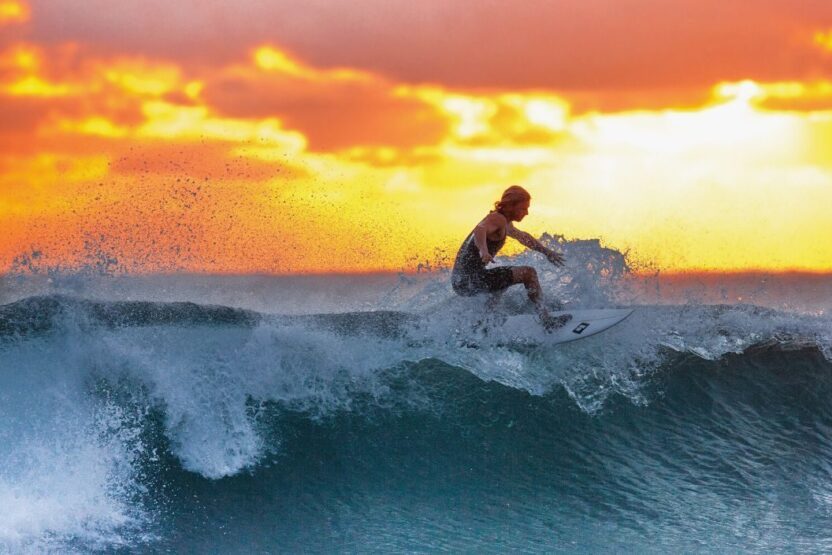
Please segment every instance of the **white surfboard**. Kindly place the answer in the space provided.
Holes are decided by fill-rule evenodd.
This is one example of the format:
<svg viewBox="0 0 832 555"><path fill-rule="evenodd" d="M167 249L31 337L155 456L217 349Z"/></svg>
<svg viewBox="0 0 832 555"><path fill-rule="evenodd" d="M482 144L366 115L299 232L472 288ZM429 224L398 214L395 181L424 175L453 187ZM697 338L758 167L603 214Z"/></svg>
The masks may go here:
<svg viewBox="0 0 832 555"><path fill-rule="evenodd" d="M580 339L600 333L621 322L632 314L633 309L589 309L583 310L552 312L550 316L555 317L567 314L571 315L572 319L558 329L548 332L544 329L535 315L528 314L509 316L501 327L501 339L511 342L543 344L554 344L563 343Z"/></svg>

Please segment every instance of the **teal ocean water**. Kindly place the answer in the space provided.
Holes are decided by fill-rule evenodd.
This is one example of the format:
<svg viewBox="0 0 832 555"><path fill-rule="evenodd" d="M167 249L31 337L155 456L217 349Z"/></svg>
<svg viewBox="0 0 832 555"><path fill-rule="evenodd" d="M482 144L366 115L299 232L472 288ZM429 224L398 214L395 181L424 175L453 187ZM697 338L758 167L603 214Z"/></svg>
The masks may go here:
<svg viewBox="0 0 832 555"><path fill-rule="evenodd" d="M827 278L815 276L732 276L668 280L629 276L620 256L589 242L564 243L571 265L564 271L548 269L527 254L516 258L538 264L551 300L569 307L629 306L637 310L626 323L595 337L560 346L517 344L490 323L479 300L454 298L444 272L417 275L286 278L258 276L105 276L89 273L20 273L2 278L0 297L0 552L496 552L829 551L832 547L832 337ZM507 293L497 313L529 311L521 291Z"/></svg>

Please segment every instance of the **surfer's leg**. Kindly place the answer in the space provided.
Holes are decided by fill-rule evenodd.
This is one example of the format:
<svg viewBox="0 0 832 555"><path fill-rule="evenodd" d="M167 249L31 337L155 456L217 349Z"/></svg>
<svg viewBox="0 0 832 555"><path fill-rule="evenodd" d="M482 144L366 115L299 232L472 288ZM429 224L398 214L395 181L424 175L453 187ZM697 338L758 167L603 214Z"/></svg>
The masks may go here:
<svg viewBox="0 0 832 555"><path fill-rule="evenodd" d="M536 270L532 267L528 266L516 266L512 268L512 272L514 283L522 283L526 289L529 299L537 306L542 306L542 293Z"/></svg>
<svg viewBox="0 0 832 555"><path fill-rule="evenodd" d="M485 306L487 311L492 312L496 307L499 302L504 291L509 287L514 284L512 269L509 267L498 267L485 270L482 276L482 284L484 291L489 294Z"/></svg>
<svg viewBox="0 0 832 555"><path fill-rule="evenodd" d="M496 303L502 293L509 287L516 283L513 271L513 267L498 267L485 270L482 276L482 281L485 291L491 294L491 298L490 303Z"/></svg>
<svg viewBox="0 0 832 555"><path fill-rule="evenodd" d="M529 298L534 305L541 323L548 331L552 331L565 324L572 317L569 315L560 316L557 318L552 318L549 314L543 302L543 297L541 287L538 279L536 270L532 267L526 266L512 267L514 277L516 283L523 283L526 289Z"/></svg>

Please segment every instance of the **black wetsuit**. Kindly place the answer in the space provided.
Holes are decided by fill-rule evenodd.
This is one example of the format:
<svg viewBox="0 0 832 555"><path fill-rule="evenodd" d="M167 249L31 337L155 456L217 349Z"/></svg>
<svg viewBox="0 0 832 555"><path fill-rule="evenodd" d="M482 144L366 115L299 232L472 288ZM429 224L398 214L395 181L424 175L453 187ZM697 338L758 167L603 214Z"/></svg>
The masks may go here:
<svg viewBox="0 0 832 555"><path fill-rule="evenodd" d="M465 296L501 291L514 283L512 268L507 266L486 269L474 239L474 231L472 231L463 243L456 256L452 273L452 287L457 294ZM498 242L486 238L488 252L494 257L503 246L506 239L505 234Z"/></svg>

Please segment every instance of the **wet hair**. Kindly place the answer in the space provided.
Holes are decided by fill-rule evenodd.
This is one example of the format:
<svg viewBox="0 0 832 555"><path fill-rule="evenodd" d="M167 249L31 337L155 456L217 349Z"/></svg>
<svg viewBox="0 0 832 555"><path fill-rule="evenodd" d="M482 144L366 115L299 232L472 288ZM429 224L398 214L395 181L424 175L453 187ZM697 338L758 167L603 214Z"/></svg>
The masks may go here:
<svg viewBox="0 0 832 555"><path fill-rule="evenodd" d="M494 204L494 211L501 212L508 206L518 203L531 200L530 194L523 187L516 185L512 185L503 192L501 199Z"/></svg>

